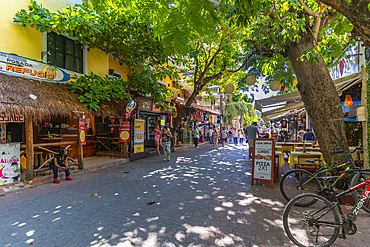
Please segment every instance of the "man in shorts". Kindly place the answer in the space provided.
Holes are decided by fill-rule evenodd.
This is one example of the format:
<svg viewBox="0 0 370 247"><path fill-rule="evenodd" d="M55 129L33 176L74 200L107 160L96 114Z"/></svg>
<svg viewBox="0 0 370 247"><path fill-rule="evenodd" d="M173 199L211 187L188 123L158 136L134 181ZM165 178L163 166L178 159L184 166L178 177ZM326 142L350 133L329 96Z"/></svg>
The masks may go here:
<svg viewBox="0 0 370 247"><path fill-rule="evenodd" d="M222 145L224 148L226 142L226 146L228 147L228 143L227 141L228 135L228 131L224 128L226 127L222 127L221 134L221 139Z"/></svg>
<svg viewBox="0 0 370 247"><path fill-rule="evenodd" d="M254 122L246 128L247 133L247 137L249 146L249 159L253 158L252 157L253 141L254 138L257 138L257 133L259 136L259 132L257 126L257 122Z"/></svg>

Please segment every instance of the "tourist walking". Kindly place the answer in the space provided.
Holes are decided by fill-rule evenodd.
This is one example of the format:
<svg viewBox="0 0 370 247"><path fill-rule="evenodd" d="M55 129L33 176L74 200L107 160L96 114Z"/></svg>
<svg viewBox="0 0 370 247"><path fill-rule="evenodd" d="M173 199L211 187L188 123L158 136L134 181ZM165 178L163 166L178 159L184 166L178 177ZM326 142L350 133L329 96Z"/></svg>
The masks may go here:
<svg viewBox="0 0 370 247"><path fill-rule="evenodd" d="M243 145L244 139L244 133L242 129L239 130L239 135L240 145Z"/></svg>
<svg viewBox="0 0 370 247"><path fill-rule="evenodd" d="M196 126L194 130L194 136L195 148L200 148L198 147L199 137L199 130L197 126Z"/></svg>
<svg viewBox="0 0 370 247"><path fill-rule="evenodd" d="M209 136L210 140L210 144L213 144L213 133L214 131L211 127L208 131Z"/></svg>
<svg viewBox="0 0 370 247"><path fill-rule="evenodd" d="M161 133L159 125L156 125L154 132L155 130L155 143L158 154L160 154L161 138Z"/></svg>
<svg viewBox="0 0 370 247"><path fill-rule="evenodd" d="M232 135L233 133L233 142L236 146L238 143L238 141L239 133L236 128L233 128Z"/></svg>
<svg viewBox="0 0 370 247"><path fill-rule="evenodd" d="M225 127L222 127L221 133L221 137L222 147L225 147L225 142L226 144L227 148L228 146L228 140L227 142L228 136L228 132Z"/></svg>
<svg viewBox="0 0 370 247"><path fill-rule="evenodd" d="M164 161L170 161L171 147L171 139L169 138L173 138L172 133L169 131L168 131L166 127L163 127L161 135L161 142L163 147L164 155Z"/></svg>
<svg viewBox="0 0 370 247"><path fill-rule="evenodd" d="M252 157L253 141L253 139L257 137L257 133L259 136L259 132L257 126L257 122L253 122L252 125L250 125L246 128L248 137L249 151L249 159L253 158Z"/></svg>
<svg viewBox="0 0 370 247"><path fill-rule="evenodd" d="M213 148L218 148L218 142L219 134L216 128L212 133L212 137L211 137L213 145Z"/></svg>

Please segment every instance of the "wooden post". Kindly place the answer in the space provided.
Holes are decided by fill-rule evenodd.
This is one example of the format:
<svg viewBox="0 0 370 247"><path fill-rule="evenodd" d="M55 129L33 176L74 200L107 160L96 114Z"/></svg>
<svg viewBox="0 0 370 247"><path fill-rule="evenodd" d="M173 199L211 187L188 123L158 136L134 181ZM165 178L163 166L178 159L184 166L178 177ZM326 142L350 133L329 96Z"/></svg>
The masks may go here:
<svg viewBox="0 0 370 247"><path fill-rule="evenodd" d="M83 155L83 146L81 145L80 144L79 138L77 142L78 154L78 161L79 165L78 168L82 170L83 168L84 170Z"/></svg>
<svg viewBox="0 0 370 247"><path fill-rule="evenodd" d="M128 147L127 142L124 142L123 145L123 158L128 158Z"/></svg>
<svg viewBox="0 0 370 247"><path fill-rule="evenodd" d="M366 65L361 68L362 77L361 96L361 106L365 107L365 114L367 121L365 121L361 122L363 131L363 136L362 140L363 146L365 150L363 152L364 164L364 168L369 168L369 154L368 147L369 149L368 140L368 134L369 136L368 130L369 122L368 124L369 119L367 102L368 102L369 93L367 90L367 84L368 76L369 76L366 71Z"/></svg>
<svg viewBox="0 0 370 247"><path fill-rule="evenodd" d="M29 181L33 179L34 158L33 138L33 127L32 116L26 116L25 119L26 148L26 154L27 158L26 165L26 180Z"/></svg>

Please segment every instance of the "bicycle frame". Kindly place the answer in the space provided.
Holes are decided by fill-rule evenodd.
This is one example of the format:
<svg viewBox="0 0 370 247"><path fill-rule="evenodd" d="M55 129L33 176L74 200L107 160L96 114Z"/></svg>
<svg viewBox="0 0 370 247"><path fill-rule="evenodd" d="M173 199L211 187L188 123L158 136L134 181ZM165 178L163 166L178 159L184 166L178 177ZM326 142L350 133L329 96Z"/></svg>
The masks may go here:
<svg viewBox="0 0 370 247"><path fill-rule="evenodd" d="M309 179L300 186L302 186L306 185L308 183L313 179L314 179L320 175L324 173L332 170L338 168L342 167L348 164L350 165L352 164L347 162L340 165L333 167L331 167L321 171L319 171L315 174ZM331 186L335 187L333 186L346 174L343 174L337 178ZM319 192L321 191L312 190L305 188L306 191ZM323 185L320 180L320 183L323 187Z"/></svg>
<svg viewBox="0 0 370 247"><path fill-rule="evenodd" d="M353 214L356 215L358 214L364 203L370 194L370 186L368 186L364 191L362 195L360 200L354 205ZM340 198L339 197L348 193L356 190L360 188L364 187L369 184L370 184L370 177L369 179L359 184L354 187L348 189L336 195L336 198ZM343 215L341 208L339 207L341 215Z"/></svg>

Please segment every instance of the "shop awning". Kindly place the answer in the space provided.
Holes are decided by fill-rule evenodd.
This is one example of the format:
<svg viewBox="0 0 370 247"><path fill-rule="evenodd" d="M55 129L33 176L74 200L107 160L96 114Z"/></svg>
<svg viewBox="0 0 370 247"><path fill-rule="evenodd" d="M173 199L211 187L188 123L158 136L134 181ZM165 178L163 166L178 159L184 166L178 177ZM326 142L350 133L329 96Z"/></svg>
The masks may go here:
<svg viewBox="0 0 370 247"><path fill-rule="evenodd" d="M254 108L262 113L262 118L266 121L274 118L293 110L304 107L304 103L301 101L301 96L299 91L289 93L285 94L267 98L266 99L256 100ZM339 94L343 91L356 84L362 82L362 77L361 72L353 74L334 80L333 81ZM301 102L296 102L289 104L285 103L290 101L299 101ZM272 108L274 110L268 110Z"/></svg>
<svg viewBox="0 0 370 247"><path fill-rule="evenodd" d="M65 84L34 80L21 77L12 76L0 73L0 112L4 112L18 114L22 114L25 116L32 116L34 121L50 119L51 116L74 116L76 111L83 112L87 115L109 116L116 117L120 116L121 110L124 105L124 101L112 99L112 101L101 102L101 108L97 112L91 111L86 107L77 99L78 95L71 92L68 88L71 84ZM38 98L32 99L29 95L35 95Z"/></svg>
<svg viewBox="0 0 370 247"><path fill-rule="evenodd" d="M194 108L195 109L200 110L211 113L211 114L218 115L223 115L218 111L212 110L212 109L205 106L197 105L199 104L192 103L190 106L190 108ZM176 99L172 99L172 102L182 105L185 105L187 101L181 98L174 98Z"/></svg>

